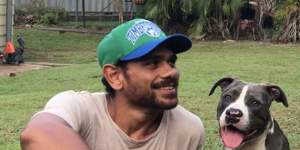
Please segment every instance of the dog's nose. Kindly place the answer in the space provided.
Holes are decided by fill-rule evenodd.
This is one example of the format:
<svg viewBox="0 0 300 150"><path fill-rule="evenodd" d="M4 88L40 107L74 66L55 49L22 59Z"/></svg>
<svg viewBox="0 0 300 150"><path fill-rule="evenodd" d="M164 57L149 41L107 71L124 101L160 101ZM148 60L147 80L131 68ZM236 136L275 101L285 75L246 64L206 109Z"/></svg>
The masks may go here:
<svg viewBox="0 0 300 150"><path fill-rule="evenodd" d="M230 124L234 124L240 121L240 119L243 115L242 111L238 109L231 108L226 111L226 115L225 119L226 123Z"/></svg>
<svg viewBox="0 0 300 150"><path fill-rule="evenodd" d="M226 115L236 117L242 117L243 115L242 111L239 109L231 108L226 111Z"/></svg>

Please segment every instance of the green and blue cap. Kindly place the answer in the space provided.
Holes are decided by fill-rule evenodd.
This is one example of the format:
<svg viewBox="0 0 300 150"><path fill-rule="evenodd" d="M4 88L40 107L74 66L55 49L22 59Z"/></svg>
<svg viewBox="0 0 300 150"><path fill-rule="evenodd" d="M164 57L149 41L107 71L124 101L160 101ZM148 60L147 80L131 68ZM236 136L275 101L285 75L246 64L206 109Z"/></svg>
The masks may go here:
<svg viewBox="0 0 300 150"><path fill-rule="evenodd" d="M187 36L178 33L167 36L157 25L152 22L148 20L142 19L134 19L120 25L115 28L103 38L97 46L97 52L96 50L98 60L101 67L102 67L106 64L115 64L119 61L127 61L136 59L141 57L147 54L153 50L158 46L162 44L167 44L165 45L176 54L187 50L191 48L192 44L191 40Z"/></svg>

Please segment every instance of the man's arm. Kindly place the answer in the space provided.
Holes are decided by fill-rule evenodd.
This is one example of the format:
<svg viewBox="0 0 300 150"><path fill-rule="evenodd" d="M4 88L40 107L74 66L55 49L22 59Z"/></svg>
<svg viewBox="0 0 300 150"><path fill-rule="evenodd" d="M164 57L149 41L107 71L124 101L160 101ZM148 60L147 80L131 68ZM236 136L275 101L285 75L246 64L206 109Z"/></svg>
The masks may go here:
<svg viewBox="0 0 300 150"><path fill-rule="evenodd" d="M79 134L76 133L64 120L57 116L49 113L41 113L36 116L30 121L26 127L22 132L20 137L21 145L22 150L64 150L70 149L71 150L87 150L89 149L86 143L82 139Z"/></svg>

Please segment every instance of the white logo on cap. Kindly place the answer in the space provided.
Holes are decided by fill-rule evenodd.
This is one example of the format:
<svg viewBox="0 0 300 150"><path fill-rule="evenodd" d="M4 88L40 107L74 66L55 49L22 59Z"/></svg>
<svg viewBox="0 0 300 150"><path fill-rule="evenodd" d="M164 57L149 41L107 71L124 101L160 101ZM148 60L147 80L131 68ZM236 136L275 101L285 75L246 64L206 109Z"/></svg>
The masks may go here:
<svg viewBox="0 0 300 150"><path fill-rule="evenodd" d="M130 27L126 34L126 38L134 45L135 45L136 41L144 34L151 37L159 37L161 31L159 27L153 23L149 21L144 20L140 21L135 22L135 24Z"/></svg>

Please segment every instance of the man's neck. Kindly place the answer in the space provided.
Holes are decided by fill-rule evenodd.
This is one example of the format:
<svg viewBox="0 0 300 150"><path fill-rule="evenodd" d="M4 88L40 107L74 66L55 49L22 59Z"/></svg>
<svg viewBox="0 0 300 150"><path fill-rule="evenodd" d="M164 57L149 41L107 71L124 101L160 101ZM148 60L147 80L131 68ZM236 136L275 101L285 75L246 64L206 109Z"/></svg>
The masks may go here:
<svg viewBox="0 0 300 150"><path fill-rule="evenodd" d="M128 104L126 100L119 98L121 97L115 96L114 98L107 96L107 105L108 111L112 119L120 128L123 131L130 137L137 140L142 139L144 139L149 136L157 130L160 124L163 115L163 111L161 110L157 110L149 109L138 107L134 107Z"/></svg>

